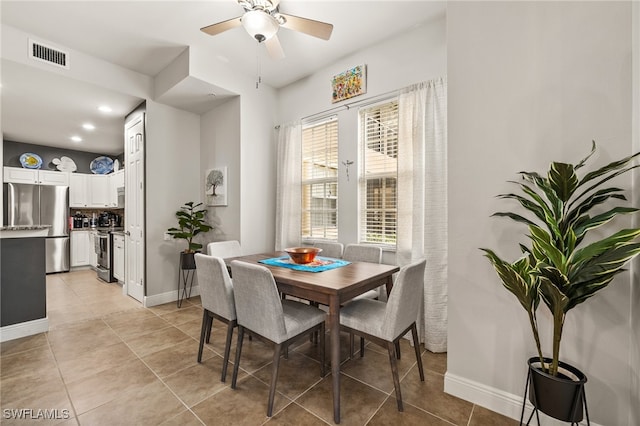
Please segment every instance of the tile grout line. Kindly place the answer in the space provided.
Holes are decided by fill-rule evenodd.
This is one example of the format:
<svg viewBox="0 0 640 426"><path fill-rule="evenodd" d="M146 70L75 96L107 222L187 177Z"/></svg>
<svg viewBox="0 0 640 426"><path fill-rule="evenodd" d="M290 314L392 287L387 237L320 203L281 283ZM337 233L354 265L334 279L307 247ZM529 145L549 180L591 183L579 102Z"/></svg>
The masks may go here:
<svg viewBox="0 0 640 426"><path fill-rule="evenodd" d="M194 413L191 409L165 382L136 352L132 349L126 341L125 341L116 333L121 340L134 355L156 378L186 409L188 411L192 413L196 419L204 425L206 425L195 412ZM185 368L177 371L176 373L185 369L189 367L185 367ZM109 326L115 334L115 331L107 324L108 328ZM181 413L177 413L175 417Z"/></svg>
<svg viewBox="0 0 640 426"><path fill-rule="evenodd" d="M474 411L476 406L474 403L472 406L472 410L471 410L467 424L467 426L470 426L471 424L471 420L473 416Z"/></svg>
<svg viewBox="0 0 640 426"><path fill-rule="evenodd" d="M45 338L47 342L47 346L54 360L59 377L64 387L65 393L70 404L73 412L75 421L78 426L80 423L75 405L68 390L66 382L63 377L62 373L59 366L58 360L52 348L51 343L49 339L48 333L43 333L45 334Z"/></svg>

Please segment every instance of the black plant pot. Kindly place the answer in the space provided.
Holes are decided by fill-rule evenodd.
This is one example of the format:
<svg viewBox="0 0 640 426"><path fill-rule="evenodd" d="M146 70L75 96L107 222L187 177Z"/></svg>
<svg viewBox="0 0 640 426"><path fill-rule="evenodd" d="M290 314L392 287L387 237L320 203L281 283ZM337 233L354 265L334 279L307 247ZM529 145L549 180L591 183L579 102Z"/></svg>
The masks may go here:
<svg viewBox="0 0 640 426"><path fill-rule="evenodd" d="M558 371L558 376L554 376L542 370L539 357L533 357L528 360L529 368L528 381L529 390L528 394L529 400L535 408L549 416L562 421L576 423L583 419L583 412L586 408L586 400L584 386L587 381L586 375L576 368L560 361L558 366L568 374ZM551 358L544 358L545 363L551 363ZM587 422L589 420L587 411Z"/></svg>
<svg viewBox="0 0 640 426"><path fill-rule="evenodd" d="M191 270L196 269L195 258L194 259L195 252L181 252L180 255L180 268L184 270Z"/></svg>

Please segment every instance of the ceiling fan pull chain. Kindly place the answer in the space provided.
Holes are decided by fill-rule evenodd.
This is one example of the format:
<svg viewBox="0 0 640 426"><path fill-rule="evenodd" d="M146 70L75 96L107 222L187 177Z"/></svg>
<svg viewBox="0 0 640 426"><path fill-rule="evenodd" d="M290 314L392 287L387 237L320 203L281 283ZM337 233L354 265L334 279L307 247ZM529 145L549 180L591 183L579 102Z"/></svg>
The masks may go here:
<svg viewBox="0 0 640 426"><path fill-rule="evenodd" d="M262 83L261 78L260 53L259 48L260 42L256 42L256 72L257 76L256 83L256 89L258 89L260 84Z"/></svg>
<svg viewBox="0 0 640 426"><path fill-rule="evenodd" d="M256 88L257 90L260 85L260 50L259 52L260 46L260 42L256 43Z"/></svg>

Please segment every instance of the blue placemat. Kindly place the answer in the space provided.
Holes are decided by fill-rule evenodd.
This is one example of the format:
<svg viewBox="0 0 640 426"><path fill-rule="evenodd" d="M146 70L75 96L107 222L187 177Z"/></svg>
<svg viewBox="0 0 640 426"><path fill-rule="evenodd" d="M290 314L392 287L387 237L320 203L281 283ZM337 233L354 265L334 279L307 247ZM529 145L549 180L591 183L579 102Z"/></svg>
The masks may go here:
<svg viewBox="0 0 640 426"><path fill-rule="evenodd" d="M350 264L351 262L339 259L320 257L316 257L313 263L309 264L296 264L287 256L282 257L272 258L261 260L258 262L266 265L282 267L301 271L314 272L319 272L338 268Z"/></svg>

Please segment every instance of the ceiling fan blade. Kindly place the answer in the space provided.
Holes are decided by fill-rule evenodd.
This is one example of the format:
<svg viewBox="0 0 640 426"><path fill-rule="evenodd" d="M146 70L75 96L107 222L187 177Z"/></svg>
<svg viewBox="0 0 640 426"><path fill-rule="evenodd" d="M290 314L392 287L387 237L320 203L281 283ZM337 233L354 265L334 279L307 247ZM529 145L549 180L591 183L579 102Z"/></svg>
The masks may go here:
<svg viewBox="0 0 640 426"><path fill-rule="evenodd" d="M200 29L202 31L212 36L236 27L241 26L241 17L231 19L204 27Z"/></svg>
<svg viewBox="0 0 640 426"><path fill-rule="evenodd" d="M303 18L291 15L280 13L279 15L285 19L285 22L280 26L326 40L329 40L334 26L331 24L306 18Z"/></svg>
<svg viewBox="0 0 640 426"><path fill-rule="evenodd" d="M283 59L285 56L284 52L276 34L264 42L267 50L271 58L276 59Z"/></svg>

